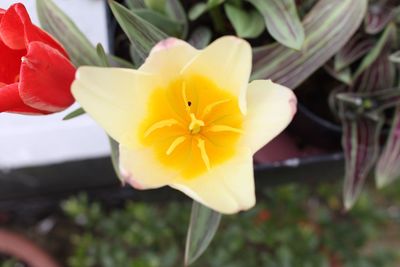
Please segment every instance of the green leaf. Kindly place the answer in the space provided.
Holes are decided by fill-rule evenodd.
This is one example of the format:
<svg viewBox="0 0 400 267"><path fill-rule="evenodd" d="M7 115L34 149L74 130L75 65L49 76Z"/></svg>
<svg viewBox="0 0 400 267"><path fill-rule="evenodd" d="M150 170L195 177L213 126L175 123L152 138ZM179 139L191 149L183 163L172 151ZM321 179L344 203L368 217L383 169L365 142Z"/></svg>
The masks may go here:
<svg viewBox="0 0 400 267"><path fill-rule="evenodd" d="M212 37L212 33L210 29L205 27L200 27L195 29L189 39L189 43L191 44L198 49L202 49L206 47L210 42Z"/></svg>
<svg viewBox="0 0 400 267"><path fill-rule="evenodd" d="M178 37L182 36L183 30L183 24L173 20L169 18L164 15L149 9L137 9L133 11L132 12L153 25L168 35Z"/></svg>
<svg viewBox="0 0 400 267"><path fill-rule="evenodd" d="M121 182L122 183L123 183L124 185L125 181L120 172L119 163L119 143L110 137L109 136L109 141L111 152L111 159L114 170L117 176Z"/></svg>
<svg viewBox="0 0 400 267"><path fill-rule="evenodd" d="M219 5L220 5L226 1L227 0L208 0L207 5L211 8L215 7Z"/></svg>
<svg viewBox="0 0 400 267"><path fill-rule="evenodd" d="M343 47L359 27L364 17L366 11L368 0L320 0L307 15L303 22L306 35L305 42L307 46L303 51L297 51L278 44L274 44L257 48L253 50L253 70L252 79L271 79L275 82L282 84L290 88L295 88L311 75L315 71L322 66L336 53Z"/></svg>
<svg viewBox="0 0 400 267"><path fill-rule="evenodd" d="M106 67L110 67L110 65L108 57L105 51L103 46L99 43L98 45L97 43L96 50L97 54L101 62L101 65L99 66Z"/></svg>
<svg viewBox="0 0 400 267"><path fill-rule="evenodd" d="M354 76L356 77L358 76L368 68L380 55L382 51L388 43L389 42L391 42L396 34L396 28L394 24L389 24L386 28L384 32L377 43L364 58L356 71Z"/></svg>
<svg viewBox="0 0 400 267"><path fill-rule="evenodd" d="M165 5L164 0L163 1L157 0L144 0L144 2L148 8L149 8L162 14L166 13L165 12Z"/></svg>
<svg viewBox="0 0 400 267"><path fill-rule="evenodd" d="M212 9L225 2L225 0L208 0L207 3L203 2L197 3L189 10L189 19L193 21L200 17L202 15L209 10Z"/></svg>
<svg viewBox="0 0 400 267"><path fill-rule="evenodd" d="M113 55L108 55L112 66L127 68L135 68L133 64L130 62L126 60Z"/></svg>
<svg viewBox="0 0 400 267"><path fill-rule="evenodd" d="M54 36L64 46L68 53L72 62L75 66L88 65L99 65L99 60L94 47L86 37L76 26L72 21L61 9L56 6L52 0L37 0L37 12L42 28Z"/></svg>
<svg viewBox="0 0 400 267"><path fill-rule="evenodd" d="M101 63L97 66L108 67L119 67L130 68L134 68L133 64L130 62L116 56L106 54L106 53L103 46L99 43L96 47L96 51L98 56Z"/></svg>
<svg viewBox="0 0 400 267"><path fill-rule="evenodd" d="M132 12L139 16L143 19L150 23L168 35L177 37L181 38L185 38L187 34L188 27L185 10L183 8L179 0L174 0L158 1L164 5L164 12L159 12L155 10L146 7L142 0L130 0L128 6Z"/></svg>
<svg viewBox="0 0 400 267"><path fill-rule="evenodd" d="M211 242L218 228L222 216L221 214L206 207L202 205L195 201L193 201L192 211L187 236L185 252L185 266L188 266L197 260L204 252L207 248Z"/></svg>
<svg viewBox="0 0 400 267"><path fill-rule="evenodd" d="M263 21L263 17L257 11L253 10L247 13L244 9L238 8L232 5L227 4L223 7L225 7L225 11L228 17L234 28L236 33L239 37L246 38L255 38L259 36L265 29Z"/></svg>
<svg viewBox="0 0 400 267"><path fill-rule="evenodd" d="M196 3L189 11L188 15L189 19L193 21L200 17L203 14L208 10L208 7L206 3Z"/></svg>
<svg viewBox="0 0 400 267"><path fill-rule="evenodd" d="M255 6L259 11L263 15L268 32L280 43L288 47L293 49L300 50L303 45L305 37L303 26L299 18L296 7L296 4L294 0L247 0Z"/></svg>
<svg viewBox="0 0 400 267"><path fill-rule="evenodd" d="M179 0L166 0L166 12L169 17L175 21L180 23L183 25L182 38L182 39L186 39L188 32L188 22L185 10Z"/></svg>
<svg viewBox="0 0 400 267"><path fill-rule="evenodd" d="M128 9L114 1L109 1L110 7L116 19L125 33L129 39L137 54L141 61L144 61L151 49L160 41L168 37L166 34L150 23L144 20L137 15L132 12Z"/></svg>
<svg viewBox="0 0 400 267"><path fill-rule="evenodd" d="M79 116L85 114L85 112L83 108L79 108L66 115L63 119L64 120L69 120Z"/></svg>
<svg viewBox="0 0 400 267"><path fill-rule="evenodd" d="M144 2L144 0L125 0L125 4L129 7L129 9L133 10L136 9L146 8L146 6Z"/></svg>
<svg viewBox="0 0 400 267"><path fill-rule="evenodd" d="M129 52L133 62L134 66L134 68L138 68L142 65L144 61L136 48L132 43L129 48Z"/></svg>

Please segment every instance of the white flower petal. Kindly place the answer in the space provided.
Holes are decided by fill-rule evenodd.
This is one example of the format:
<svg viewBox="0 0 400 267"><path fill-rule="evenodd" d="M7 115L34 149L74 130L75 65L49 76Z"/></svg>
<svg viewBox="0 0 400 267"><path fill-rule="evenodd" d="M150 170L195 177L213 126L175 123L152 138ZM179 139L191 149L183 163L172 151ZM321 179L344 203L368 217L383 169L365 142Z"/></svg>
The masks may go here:
<svg viewBox="0 0 400 267"><path fill-rule="evenodd" d="M90 116L102 126L109 135L119 143L127 146L134 147L138 147L138 127L147 114L147 102L153 89L157 88L158 79L153 75L128 69L89 67L82 67L77 70L76 79L72 86L72 92L77 101Z"/></svg>
<svg viewBox="0 0 400 267"><path fill-rule="evenodd" d="M203 175L192 179L179 179L170 186L181 191L202 204L221 213L230 214L243 210L247 210L255 205L255 194L253 168L253 163L250 149L242 148L238 152L233 158L224 163L213 168Z"/></svg>
<svg viewBox="0 0 400 267"><path fill-rule="evenodd" d="M142 71L159 75L163 77L162 79L168 82L177 78L182 70L199 52L198 50L193 47L189 44L181 40L174 38L168 38L158 43L150 52L149 56L139 70Z"/></svg>
<svg viewBox="0 0 400 267"><path fill-rule="evenodd" d="M245 41L236 37L231 36L227 36L218 39L212 43L198 54L191 63L187 65L183 71L182 75L200 75L205 77L216 83L216 85L223 89L231 92L231 93L239 98L239 105L241 110L245 115L246 111L246 92L248 81L250 76L252 55L250 45Z"/></svg>
<svg viewBox="0 0 400 267"><path fill-rule="evenodd" d="M170 170L157 161L151 148L130 149L120 145L120 166L121 174L127 182L137 189L150 189L165 186L168 182L172 182L177 175L177 172Z"/></svg>
<svg viewBox="0 0 400 267"><path fill-rule="evenodd" d="M287 127L296 112L296 106L297 100L292 90L278 84L273 83L269 80L257 80L250 83L248 87L247 94L248 112L245 117L244 126L244 142L251 148L253 153L254 153L270 141Z"/></svg>

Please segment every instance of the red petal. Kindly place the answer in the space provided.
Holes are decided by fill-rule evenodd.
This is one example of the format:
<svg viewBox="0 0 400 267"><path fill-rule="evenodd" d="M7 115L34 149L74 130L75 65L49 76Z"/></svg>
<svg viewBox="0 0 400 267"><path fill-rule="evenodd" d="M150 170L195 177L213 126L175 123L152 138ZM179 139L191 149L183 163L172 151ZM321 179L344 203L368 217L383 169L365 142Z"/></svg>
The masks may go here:
<svg viewBox="0 0 400 267"><path fill-rule="evenodd" d="M18 3L11 6L5 13L0 23L0 36L4 43L8 46L13 49L26 49L30 42L38 41L43 42L57 50L65 56L68 57L68 55L60 43L53 38L47 33L36 26L32 24L31 20L27 11L23 4Z"/></svg>
<svg viewBox="0 0 400 267"><path fill-rule="evenodd" d="M18 6L25 7L21 4L14 4L5 12L0 23L0 36L4 43L9 47L13 49L25 49L25 45L24 28L23 24L16 10Z"/></svg>
<svg viewBox="0 0 400 267"><path fill-rule="evenodd" d="M1 8L0 9L0 22L3 16L6 11L7 10L5 10Z"/></svg>
<svg viewBox="0 0 400 267"><path fill-rule="evenodd" d="M21 62L21 58L26 54L26 50L13 50L6 46L0 39L0 82L2 83L9 84L17 82L18 80L20 69Z"/></svg>
<svg viewBox="0 0 400 267"><path fill-rule="evenodd" d="M26 105L21 99L18 88L18 83L14 83L14 84L7 85L2 87L0 87L0 112L9 112L27 114L48 114L47 112L38 110Z"/></svg>
<svg viewBox="0 0 400 267"><path fill-rule="evenodd" d="M41 42L33 42L29 45L27 54L23 59L21 66L20 79L20 94L23 101L28 105L37 109L53 112L61 111L71 105L74 101L70 88L75 75L75 69L68 59L55 49Z"/></svg>

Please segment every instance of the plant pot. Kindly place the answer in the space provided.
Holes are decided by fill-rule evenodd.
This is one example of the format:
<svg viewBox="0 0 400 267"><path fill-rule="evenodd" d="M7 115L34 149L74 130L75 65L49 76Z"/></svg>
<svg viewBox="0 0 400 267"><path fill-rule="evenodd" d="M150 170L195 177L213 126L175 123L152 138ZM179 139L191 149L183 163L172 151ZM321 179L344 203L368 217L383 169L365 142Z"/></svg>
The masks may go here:
<svg viewBox="0 0 400 267"><path fill-rule="evenodd" d="M341 146L342 128L340 125L326 119L313 112L305 105L301 103L298 103L298 111L292 122L289 127L289 131L292 133L304 144L315 146L322 149L332 151L341 151Z"/></svg>
<svg viewBox="0 0 400 267"><path fill-rule="evenodd" d="M32 267L60 267L60 265L49 255L43 250L32 242L20 235L12 232L5 229L0 229L0 254L3 254L24 262L27 266Z"/></svg>

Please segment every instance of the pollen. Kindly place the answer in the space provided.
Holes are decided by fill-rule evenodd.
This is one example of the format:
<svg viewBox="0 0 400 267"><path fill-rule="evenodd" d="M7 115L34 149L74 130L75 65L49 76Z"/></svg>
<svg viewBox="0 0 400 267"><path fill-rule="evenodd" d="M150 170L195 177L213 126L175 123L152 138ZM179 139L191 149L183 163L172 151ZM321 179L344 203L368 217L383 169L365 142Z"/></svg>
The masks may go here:
<svg viewBox="0 0 400 267"><path fill-rule="evenodd" d="M234 156L241 137L243 133L243 116L239 108L237 97L224 88L220 88L207 78L199 76L192 76L173 81L165 88L156 88L148 101L148 115L139 128L139 138L144 146L151 148L160 162L166 167L177 172L183 178L190 179L203 174Z"/></svg>

